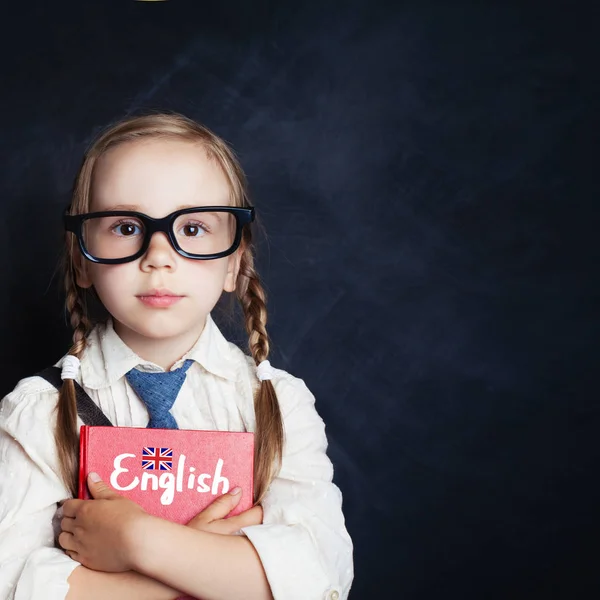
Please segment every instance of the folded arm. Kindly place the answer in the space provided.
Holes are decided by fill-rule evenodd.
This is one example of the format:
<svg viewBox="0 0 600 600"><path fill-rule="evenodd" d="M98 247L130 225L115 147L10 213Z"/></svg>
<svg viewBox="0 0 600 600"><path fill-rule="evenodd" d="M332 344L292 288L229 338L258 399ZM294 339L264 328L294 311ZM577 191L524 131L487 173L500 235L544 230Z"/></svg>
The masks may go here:
<svg viewBox="0 0 600 600"><path fill-rule="evenodd" d="M171 588L138 573L115 574L94 572L80 566L55 545L56 532L52 521L58 504L71 496L58 475L58 464L53 436L55 399L48 393L27 393L26 386L36 380L28 379L0 402L0 478L0 600L64 600L68 596L69 600L85 599L92 600L109 597L113 600L172 600L181 594Z"/></svg>
<svg viewBox="0 0 600 600"><path fill-rule="evenodd" d="M200 597L204 600L272 600L272 595L260 559L250 541L243 536L231 536L201 531L152 517L148 517L139 521L133 532L135 538L134 567L136 571L149 575L169 585L175 586L192 596ZM161 552L159 548L168 548L169 551Z"/></svg>
<svg viewBox="0 0 600 600"><path fill-rule="evenodd" d="M151 578L132 571L121 573L108 573L92 570L82 566L78 566L72 572L68 580L69 590L66 600L105 600L109 598L113 600L174 600L181 595L178 591Z"/></svg>

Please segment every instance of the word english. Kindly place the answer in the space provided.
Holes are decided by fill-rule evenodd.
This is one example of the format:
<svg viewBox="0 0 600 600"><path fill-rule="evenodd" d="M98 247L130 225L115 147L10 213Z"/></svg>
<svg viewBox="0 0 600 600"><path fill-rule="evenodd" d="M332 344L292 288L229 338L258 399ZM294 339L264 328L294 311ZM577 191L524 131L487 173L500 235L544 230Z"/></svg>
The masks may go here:
<svg viewBox="0 0 600 600"><path fill-rule="evenodd" d="M142 491L163 489L160 500L162 505L170 505L173 501L175 492L183 492L184 480L186 468L186 455L180 454L175 472L163 472L159 475L143 470L141 477L135 476L131 478L130 470L122 464L128 459L136 459L136 454L124 453L115 457L113 464L113 470L110 476L110 484L117 491L128 491L138 488ZM229 489L229 480L221 475L224 462L220 457L212 474L206 473L195 475L196 468L192 466L187 468L187 490L195 490L199 493L210 493L214 496L218 495L219 485L222 484L222 494L227 493ZM212 487L206 483L212 479Z"/></svg>

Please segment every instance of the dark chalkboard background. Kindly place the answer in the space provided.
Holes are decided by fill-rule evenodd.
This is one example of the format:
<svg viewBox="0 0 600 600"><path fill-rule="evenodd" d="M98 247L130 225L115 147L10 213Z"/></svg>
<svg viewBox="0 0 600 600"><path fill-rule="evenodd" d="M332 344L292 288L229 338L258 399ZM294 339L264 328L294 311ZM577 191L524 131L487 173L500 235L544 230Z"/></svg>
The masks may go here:
<svg viewBox="0 0 600 600"><path fill-rule="evenodd" d="M273 363L307 380L329 429L330 451L355 547L356 576L351 598L437 599L590 598L597 597L598 471L598 304L598 68L594 54L593 15L583 3L481 2L269 2L262 0L215 2L50 2L6 4L1 21L0 187L3 215L0 221L2 394L21 378L57 360L68 349L68 337L55 270L61 243L60 216L84 148L99 128L123 115L145 109L174 109L202 121L232 143L244 166L268 237L261 243L259 265L270 295L270 331L275 343Z"/></svg>

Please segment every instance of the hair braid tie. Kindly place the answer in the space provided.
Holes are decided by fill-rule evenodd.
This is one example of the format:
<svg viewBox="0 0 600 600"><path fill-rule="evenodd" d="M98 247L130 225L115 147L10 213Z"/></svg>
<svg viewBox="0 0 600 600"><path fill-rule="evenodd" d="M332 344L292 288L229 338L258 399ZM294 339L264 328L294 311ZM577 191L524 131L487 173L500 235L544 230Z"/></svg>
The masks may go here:
<svg viewBox="0 0 600 600"><path fill-rule="evenodd" d="M80 367L80 361L78 357L71 355L67 355L63 361L61 375L61 380L71 379L75 379Z"/></svg>
<svg viewBox="0 0 600 600"><path fill-rule="evenodd" d="M274 374L274 370L269 361L265 360L258 365L256 370L257 376L260 381L270 380L273 379Z"/></svg>

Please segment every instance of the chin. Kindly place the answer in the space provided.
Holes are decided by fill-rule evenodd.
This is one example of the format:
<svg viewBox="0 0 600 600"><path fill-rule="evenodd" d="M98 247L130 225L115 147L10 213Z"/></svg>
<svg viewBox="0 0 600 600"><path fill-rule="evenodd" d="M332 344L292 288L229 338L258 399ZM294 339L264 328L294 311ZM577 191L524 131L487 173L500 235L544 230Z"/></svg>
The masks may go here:
<svg viewBox="0 0 600 600"><path fill-rule="evenodd" d="M118 319L119 326L129 331L135 335L150 339L159 340L189 335L191 331L198 330L198 334L206 320L183 318L173 315L167 314L167 311L156 311L157 314L144 314L141 310L135 319Z"/></svg>

